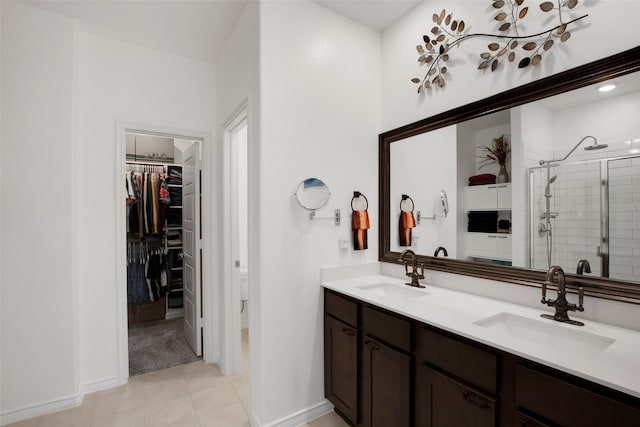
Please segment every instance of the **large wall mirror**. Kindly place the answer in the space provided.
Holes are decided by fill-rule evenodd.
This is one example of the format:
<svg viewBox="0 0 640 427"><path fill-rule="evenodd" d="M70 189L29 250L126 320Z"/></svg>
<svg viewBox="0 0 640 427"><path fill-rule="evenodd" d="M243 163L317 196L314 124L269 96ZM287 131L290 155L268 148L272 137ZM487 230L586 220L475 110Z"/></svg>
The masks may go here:
<svg viewBox="0 0 640 427"><path fill-rule="evenodd" d="M413 249L427 268L539 287L550 265L562 265L570 288L583 287L588 295L640 303L640 47L557 74L471 104L381 134L379 139L380 221L380 261L398 262L403 249ZM483 146L492 146L494 140L508 141L510 153L502 171L499 164L487 164ZM407 196L411 198L412 215L410 241L400 236L407 236L406 210L401 203ZM599 91L606 84L616 85L612 91Z"/></svg>

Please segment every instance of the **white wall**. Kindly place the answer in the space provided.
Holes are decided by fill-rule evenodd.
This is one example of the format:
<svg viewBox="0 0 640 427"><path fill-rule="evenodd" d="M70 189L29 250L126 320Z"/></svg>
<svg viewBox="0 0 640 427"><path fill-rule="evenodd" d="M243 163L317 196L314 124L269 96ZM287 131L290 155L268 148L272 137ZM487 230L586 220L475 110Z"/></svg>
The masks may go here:
<svg viewBox="0 0 640 427"><path fill-rule="evenodd" d="M448 70L450 77L444 90L437 90L434 94L421 97L416 94L416 85L409 81L414 77L421 78L427 67L418 66L416 45L422 43L422 35L430 30L432 23L431 16L445 8L456 19L463 19L473 32L492 32L495 27L492 8L482 1L426 0L383 33L382 88L383 112L383 129L388 130L486 97L549 75L593 61L638 46L640 37L634 27L640 16L640 11L635 0L588 2L580 2L572 14L577 15L585 13L590 14L571 30L572 36L564 45L557 44L545 54L540 65L521 70L514 64L503 65L494 73L477 70L479 54L486 49L487 39L472 40L452 50ZM526 18L523 22L529 32L548 25L549 15L542 13L536 5L532 5Z"/></svg>
<svg viewBox="0 0 640 427"><path fill-rule="evenodd" d="M79 291L80 371L83 384L95 389L117 377L118 336L116 312L116 285L123 285L116 276L116 264L122 261L115 258L116 228L115 209L120 191L116 186L116 124L118 120L152 126L198 131L212 131L215 114L214 105L214 69L212 65L104 38L85 32L79 34L77 83L78 87L77 166L78 173L74 188L78 198L77 210L78 250L77 258Z"/></svg>
<svg viewBox="0 0 640 427"><path fill-rule="evenodd" d="M455 257L457 252L457 222L455 213L458 209L457 166L456 156L457 152L457 126L450 126L428 133L422 134L406 139L400 144L390 144L390 210L391 214L390 245L392 251L401 252L405 249L411 249L420 254L432 255L439 246L445 247L450 257ZM399 246L399 232L400 202L402 194L408 194L414 202L414 216L417 222L417 211L421 211L422 220L412 231L411 248ZM441 203L440 190L445 190L448 197L450 214L445 218ZM437 161L427 167L430 161L434 150L438 152ZM423 217L432 217L435 213L436 219L426 219Z"/></svg>
<svg viewBox="0 0 640 427"><path fill-rule="evenodd" d="M532 227L536 231L540 221L540 213L546 209L546 201L544 197L537 197L534 201L535 214L531 218L531 227L529 223L530 212L529 201L529 177L525 168L539 166L539 161L543 159L550 159L554 140L553 131L553 117L550 111L534 102L511 109L512 136L514 143L514 148L512 152L513 170L521 172L512 175L513 187L513 223L518 232L514 233L513 244L513 266L528 266L532 263L530 254L534 252L534 259L542 264L533 265L532 268L538 268L547 269L546 245L546 236L540 236L537 231L532 232ZM534 193L538 195L544 194L544 189L546 185L546 172L541 179L534 180ZM533 241L533 247L529 249Z"/></svg>
<svg viewBox="0 0 640 427"><path fill-rule="evenodd" d="M72 20L4 0L0 5L2 16L1 52L2 58L1 94L2 118L1 174L2 192L1 245L2 249L1 342L2 352L0 410L3 422L11 421L20 410L28 412L31 405L52 404L68 398L67 405L77 397L76 347L77 343L74 318L76 314L73 267L78 263L72 257L73 249L72 136L72 84L74 61L75 26Z"/></svg>
<svg viewBox="0 0 640 427"><path fill-rule="evenodd" d="M380 34L307 1L295 2L266 2L261 5L261 140L259 174L260 185L252 200L259 202L259 233L260 267L256 272L251 258L250 280L258 274L260 283L250 285L250 293L260 287L259 312L252 311L250 316L251 378L251 403L254 417L263 425L271 425L300 411L316 408L324 403L322 294L319 267L377 260L377 136L380 130ZM343 224L337 228L331 221L310 221L308 211L303 210L292 197L296 187L305 177L319 177L327 183L332 193L330 203L317 214L321 216L332 215L334 208L341 208ZM354 190L361 191L369 200L371 226L368 236L369 249L365 251L339 250L338 239L350 239L350 203ZM254 372L259 372L262 377L254 379Z"/></svg>
<svg viewBox="0 0 640 427"><path fill-rule="evenodd" d="M592 140L586 140L566 161L603 157L603 152L608 156L624 155L628 153L610 152L621 147L614 144L625 141L640 138L640 122L638 118L640 111L640 91L628 94L604 99L554 112L553 119L554 149L557 153L556 158L563 158L585 135L592 135L597 138L598 142L611 145L607 150L585 151L584 147L593 144ZM601 113L606 110L606 117ZM630 148L623 145L622 148Z"/></svg>
<svg viewBox="0 0 640 427"><path fill-rule="evenodd" d="M248 2L221 54L216 69L216 104L218 113L214 137L220 156L231 154L222 149L225 143L224 130L230 120L236 116L241 108L245 108L247 116L248 162L248 239L252 242L248 249L249 273L249 298L253 301L259 300L261 292L261 284L259 273L258 225L260 213L260 177L259 173L260 137L259 48L259 14L260 4L256 2ZM239 360L241 356L240 330L235 328L235 324L227 325L225 320L231 318L236 322L241 322L239 310L239 289L233 289L229 286L226 290L221 288L216 296L222 305L217 321L225 332L222 341L221 367L226 372L241 368L232 364L234 358ZM252 324L259 315L260 304L252 304L252 311L249 316L250 340L250 387L252 412L260 398L255 392L262 380L257 364L262 356L253 349L260 348L261 337ZM220 238L215 249L226 256L222 264L227 267L224 275L219 277L220 282L233 283L230 270L233 260L230 256L230 250L224 247L224 240ZM225 179L225 172L220 168L212 173L211 178L221 182ZM216 212L219 218L224 218L222 209Z"/></svg>

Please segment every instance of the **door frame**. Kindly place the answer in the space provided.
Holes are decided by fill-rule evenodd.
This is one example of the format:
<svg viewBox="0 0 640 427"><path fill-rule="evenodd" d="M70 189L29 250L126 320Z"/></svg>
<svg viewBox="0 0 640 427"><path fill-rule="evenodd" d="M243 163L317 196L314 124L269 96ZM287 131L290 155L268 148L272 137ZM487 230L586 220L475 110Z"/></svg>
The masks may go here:
<svg viewBox="0 0 640 427"><path fill-rule="evenodd" d="M218 301L215 288L216 278L214 272L218 271L219 261L215 256L214 245L219 230L215 225L215 218L219 203L214 196L220 191L215 185L213 179L216 163L212 136L210 132L179 129L142 123L116 121L116 125L114 203L116 214L115 259L116 279L116 311L118 354L118 384L128 383L129 373L127 299L126 285L127 281L126 256L126 238L125 203L125 188L121 183L125 172L126 154L126 132L135 132L168 137L197 140L201 141L201 155L202 175L201 190L202 194L201 213L203 264L201 268L203 280L202 298L203 310L203 359L209 363L219 362L218 346L220 331L214 318Z"/></svg>
<svg viewBox="0 0 640 427"><path fill-rule="evenodd" d="M240 297L239 282L233 279L235 270L233 252L234 245L232 227L234 213L232 209L233 202L238 197L234 197L233 176L235 168L232 164L232 145L233 141L232 134L242 123L246 123L247 131L247 153L249 149L250 142L249 121L249 101L245 99L223 124L223 240L224 244L223 255L223 312L224 324L222 334L222 350L220 367L225 376L242 371ZM251 282L251 276L249 275L248 281ZM246 183L250 185L248 178Z"/></svg>

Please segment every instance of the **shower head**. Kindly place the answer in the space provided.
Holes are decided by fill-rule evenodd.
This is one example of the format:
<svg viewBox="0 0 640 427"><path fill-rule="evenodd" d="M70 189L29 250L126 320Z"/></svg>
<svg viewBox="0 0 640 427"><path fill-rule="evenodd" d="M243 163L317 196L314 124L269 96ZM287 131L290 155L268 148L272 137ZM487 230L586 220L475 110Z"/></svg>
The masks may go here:
<svg viewBox="0 0 640 427"><path fill-rule="evenodd" d="M598 144L597 141L594 141L594 144L589 146L585 146L584 150L589 151L603 149L608 147L608 145L606 144Z"/></svg>
<svg viewBox="0 0 640 427"><path fill-rule="evenodd" d="M593 139L593 145L585 148L585 150L594 150L606 148L608 146L605 144L598 144L597 139L593 136L589 135L582 138L571 150L568 154L561 159L544 160L540 160L539 164L542 165L561 162L565 161L587 138Z"/></svg>
<svg viewBox="0 0 640 427"><path fill-rule="evenodd" d="M550 189L550 185L555 182L556 178L557 180L557 175L555 175L549 179L545 189L545 197L551 197Z"/></svg>

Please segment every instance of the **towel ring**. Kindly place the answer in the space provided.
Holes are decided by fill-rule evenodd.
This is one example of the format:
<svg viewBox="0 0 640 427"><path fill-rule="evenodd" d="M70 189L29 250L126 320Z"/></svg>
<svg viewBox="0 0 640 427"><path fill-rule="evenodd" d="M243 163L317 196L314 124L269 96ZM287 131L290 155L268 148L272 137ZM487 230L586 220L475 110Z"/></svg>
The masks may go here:
<svg viewBox="0 0 640 427"><path fill-rule="evenodd" d="M365 195L361 193L358 191L354 191L353 196L351 200L351 207L352 211L356 211L355 210L353 206L353 203L356 198L360 198L360 197L364 198L366 205L364 209L365 211L368 210L368 200Z"/></svg>
<svg viewBox="0 0 640 427"><path fill-rule="evenodd" d="M410 212L413 212L415 207L413 199L409 196L405 194L403 194L401 198L400 205L400 210L406 212L408 212L408 210L404 210L402 206L403 206L403 202L410 200L411 202L411 207Z"/></svg>

